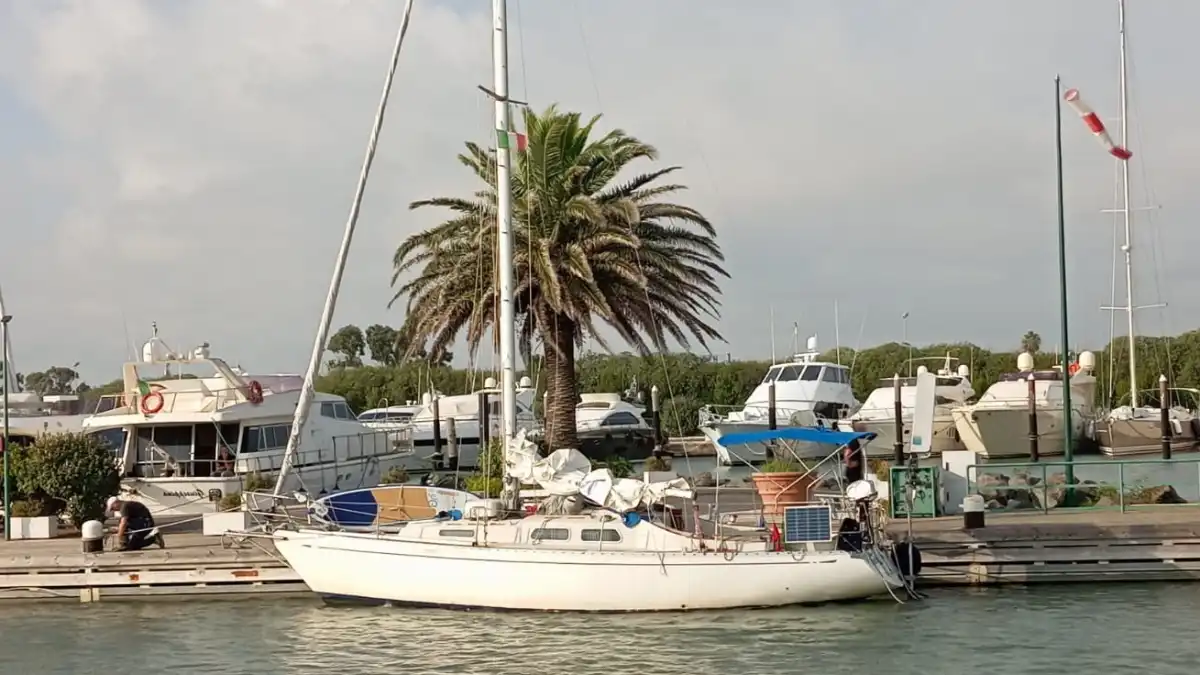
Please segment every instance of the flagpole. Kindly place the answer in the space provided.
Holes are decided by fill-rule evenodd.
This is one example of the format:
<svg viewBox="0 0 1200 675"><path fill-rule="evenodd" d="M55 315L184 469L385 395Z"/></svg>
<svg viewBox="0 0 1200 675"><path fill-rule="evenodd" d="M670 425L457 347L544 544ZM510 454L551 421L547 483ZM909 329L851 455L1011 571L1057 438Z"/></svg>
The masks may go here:
<svg viewBox="0 0 1200 675"><path fill-rule="evenodd" d="M1057 74L1054 81L1055 91L1055 130L1056 152L1058 261L1059 271L1061 342L1065 349L1070 343L1068 329L1068 302L1066 260L1066 247L1063 164L1062 127L1061 104L1062 100L1061 79ZM1073 504L1074 491L1071 386L1070 368L1063 368L1064 385L1063 389L1064 457L1066 480L1066 501L1068 505Z"/></svg>

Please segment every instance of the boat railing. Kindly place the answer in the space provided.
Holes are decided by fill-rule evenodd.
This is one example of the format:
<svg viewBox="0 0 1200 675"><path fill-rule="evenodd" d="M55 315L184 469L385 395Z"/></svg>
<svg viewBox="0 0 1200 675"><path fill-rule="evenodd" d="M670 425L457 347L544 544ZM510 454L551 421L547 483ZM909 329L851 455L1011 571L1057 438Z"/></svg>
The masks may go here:
<svg viewBox="0 0 1200 675"><path fill-rule="evenodd" d="M97 401L91 414L99 414L115 410L128 409L129 414L142 413L152 408L154 414L167 414L175 412L201 413L219 410L231 405L246 402L245 394L239 388L213 389L208 388L179 391L155 391L148 395L133 393L124 393L103 395ZM156 405L154 399L161 397L161 407L155 410L151 407Z"/></svg>
<svg viewBox="0 0 1200 675"><path fill-rule="evenodd" d="M699 409L699 420L701 426L717 424L727 421L732 413L740 413L742 420L765 420L769 418L772 408L766 404L740 404L736 405L706 404ZM811 413L822 419L831 419L815 412L815 408L827 402L803 399L777 399L774 407L776 419L785 422L798 413ZM835 419L846 419L851 413L852 407L848 406L839 410L840 417Z"/></svg>
<svg viewBox="0 0 1200 675"><path fill-rule="evenodd" d="M987 510L1025 512L1069 508L1073 510L1116 510L1123 513L1130 510L1167 505L1186 507L1200 505L1200 455L1173 459L1149 458L1084 460L1080 461L996 462L969 465L966 470L967 494L983 496Z"/></svg>

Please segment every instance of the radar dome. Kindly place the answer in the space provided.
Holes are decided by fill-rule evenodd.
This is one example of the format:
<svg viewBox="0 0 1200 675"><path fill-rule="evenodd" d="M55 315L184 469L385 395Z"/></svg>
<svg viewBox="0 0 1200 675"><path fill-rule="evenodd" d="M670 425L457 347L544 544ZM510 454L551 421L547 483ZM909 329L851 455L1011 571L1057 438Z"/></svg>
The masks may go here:
<svg viewBox="0 0 1200 675"><path fill-rule="evenodd" d="M1083 351L1078 356L1078 362L1081 370L1086 371L1094 371L1096 363L1096 358L1094 353L1090 351Z"/></svg>
<svg viewBox="0 0 1200 675"><path fill-rule="evenodd" d="M1027 352L1024 352L1019 355L1017 359L1017 367L1020 372L1031 372L1034 368L1034 359L1033 355Z"/></svg>
<svg viewBox="0 0 1200 675"><path fill-rule="evenodd" d="M918 367L916 372L919 375L928 373L928 369L926 366L922 365Z"/></svg>
<svg viewBox="0 0 1200 675"><path fill-rule="evenodd" d="M519 380L518 387L525 389L532 388L532 380L528 376L524 376Z"/></svg>
<svg viewBox="0 0 1200 675"><path fill-rule="evenodd" d="M817 336L814 335L808 338L806 344L807 350L811 352L817 350Z"/></svg>
<svg viewBox="0 0 1200 675"><path fill-rule="evenodd" d="M171 356L171 352L165 343L159 338L156 335L145 343L142 350L142 362L151 363L170 360Z"/></svg>
<svg viewBox="0 0 1200 675"><path fill-rule="evenodd" d="M966 378L970 376L970 369L967 365L963 364L958 367L957 372L960 377Z"/></svg>
<svg viewBox="0 0 1200 675"><path fill-rule="evenodd" d="M484 388L488 389L492 389L496 388L497 384L495 378L489 377L485 379Z"/></svg>
<svg viewBox="0 0 1200 675"><path fill-rule="evenodd" d="M429 405L432 401L432 395L428 392L422 393L421 402L424 405Z"/></svg>
<svg viewBox="0 0 1200 675"><path fill-rule="evenodd" d="M193 350L193 358L199 360L204 360L209 358L210 354L209 344L206 342L200 345Z"/></svg>

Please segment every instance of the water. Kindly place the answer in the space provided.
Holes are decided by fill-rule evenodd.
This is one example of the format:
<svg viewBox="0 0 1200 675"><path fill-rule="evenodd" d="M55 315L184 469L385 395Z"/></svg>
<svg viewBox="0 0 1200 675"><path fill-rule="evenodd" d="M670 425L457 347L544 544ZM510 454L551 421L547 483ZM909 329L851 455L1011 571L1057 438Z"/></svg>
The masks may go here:
<svg viewBox="0 0 1200 675"><path fill-rule="evenodd" d="M884 601L818 607L660 615L584 615L329 607L307 600L272 600L75 604L11 604L0 611L0 672L57 675L96 673L107 675L312 674L434 673L529 674L746 675L787 673L921 675L960 675L973 672L1012 672L1026 675L1149 671L1159 675L1186 675L1200 662L1200 646L1181 628L1200 625L1200 584L1111 585L997 590L940 590L928 600L901 605Z"/></svg>

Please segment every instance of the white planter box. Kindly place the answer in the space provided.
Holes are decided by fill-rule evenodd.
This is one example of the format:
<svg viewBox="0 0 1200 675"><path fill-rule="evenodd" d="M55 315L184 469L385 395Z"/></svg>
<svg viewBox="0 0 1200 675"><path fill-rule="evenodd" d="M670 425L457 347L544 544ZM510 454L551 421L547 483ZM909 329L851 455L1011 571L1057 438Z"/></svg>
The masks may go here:
<svg viewBox="0 0 1200 675"><path fill-rule="evenodd" d="M41 517L11 517L12 539L50 539L57 536L58 519L54 516L45 516Z"/></svg>
<svg viewBox="0 0 1200 675"><path fill-rule="evenodd" d="M250 513L238 510L225 512L207 513L202 515L203 527L203 536L221 536L231 531L237 532L246 531L250 525Z"/></svg>

